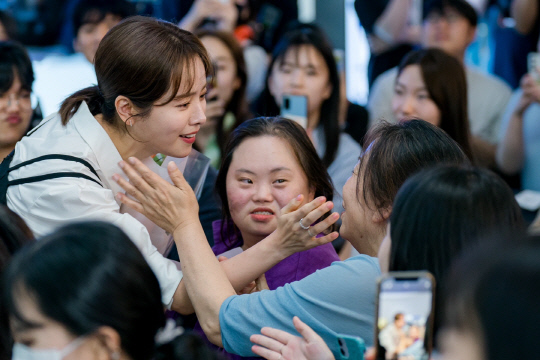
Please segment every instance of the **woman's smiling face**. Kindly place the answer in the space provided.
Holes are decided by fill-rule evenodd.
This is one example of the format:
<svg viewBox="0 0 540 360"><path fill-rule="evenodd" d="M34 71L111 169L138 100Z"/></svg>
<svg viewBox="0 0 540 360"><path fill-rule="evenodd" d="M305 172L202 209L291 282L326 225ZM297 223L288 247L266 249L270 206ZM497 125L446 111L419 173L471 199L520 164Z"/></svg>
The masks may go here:
<svg viewBox="0 0 540 360"><path fill-rule="evenodd" d="M241 232L245 242L257 241L267 236L277 228L277 218L282 208L298 195L303 194L306 203L314 199L314 191L309 188L307 177L297 159L294 152L288 142L278 137L272 136L259 136L245 139L234 151L226 179L227 200L232 219Z"/></svg>

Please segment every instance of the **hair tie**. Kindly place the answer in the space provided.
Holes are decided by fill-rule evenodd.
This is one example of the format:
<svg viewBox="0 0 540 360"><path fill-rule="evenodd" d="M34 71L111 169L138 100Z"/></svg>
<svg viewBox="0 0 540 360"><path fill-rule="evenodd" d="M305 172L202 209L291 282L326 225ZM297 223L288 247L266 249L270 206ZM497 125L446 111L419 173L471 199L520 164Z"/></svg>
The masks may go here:
<svg viewBox="0 0 540 360"><path fill-rule="evenodd" d="M100 85L96 85L97 90L99 95L100 95L101 98L105 99L105 98L99 86Z"/></svg>

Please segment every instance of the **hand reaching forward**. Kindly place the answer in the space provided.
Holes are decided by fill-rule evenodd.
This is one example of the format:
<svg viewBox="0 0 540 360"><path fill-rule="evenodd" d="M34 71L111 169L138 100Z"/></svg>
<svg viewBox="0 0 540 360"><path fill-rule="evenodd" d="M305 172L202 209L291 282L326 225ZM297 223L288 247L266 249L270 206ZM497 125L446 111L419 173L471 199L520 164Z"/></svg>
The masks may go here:
<svg viewBox="0 0 540 360"><path fill-rule="evenodd" d="M256 354L270 360L331 360L335 359L332 353L322 338L318 335L307 325L295 316L293 319L293 323L296 329L303 337L299 337L281 330L265 327L261 329L261 335L251 335L250 340L257 345L252 346L252 351Z"/></svg>
<svg viewBox="0 0 540 360"><path fill-rule="evenodd" d="M282 209L280 214L277 219L277 229L267 238L273 238L275 249L282 251L285 257L289 256L297 252L303 251L335 240L340 235L335 231L325 234L339 218L339 214L334 212L324 219L320 220L322 216L329 212L333 207L333 203L324 197L319 197L308 203L301 206L303 199L303 195L300 195L292 200Z"/></svg>
<svg viewBox="0 0 540 360"><path fill-rule="evenodd" d="M119 163L130 182L128 182L116 173L113 178L132 198L120 193L116 197L124 204L144 215L153 222L171 234L179 227L199 221L198 214L198 202L193 191L174 162L170 162L167 167L170 177L175 185L171 184L152 171L136 158L130 157L127 163L123 161Z"/></svg>

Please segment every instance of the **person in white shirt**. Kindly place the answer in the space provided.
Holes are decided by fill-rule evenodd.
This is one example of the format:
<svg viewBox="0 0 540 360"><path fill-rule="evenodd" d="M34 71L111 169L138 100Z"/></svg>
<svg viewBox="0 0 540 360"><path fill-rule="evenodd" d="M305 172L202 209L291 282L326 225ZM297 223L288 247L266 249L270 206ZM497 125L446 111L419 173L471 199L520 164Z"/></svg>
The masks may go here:
<svg viewBox="0 0 540 360"><path fill-rule="evenodd" d="M95 59L95 65L98 84L78 91L63 102L60 112L47 118L16 146L8 178L7 206L24 219L36 236L46 235L65 223L83 220L105 220L119 226L139 248L158 278L161 287L163 303L182 313L191 313L193 309L182 280L182 273L172 261L165 259L152 243L161 240L151 238L145 226L129 214L125 213L118 198L121 189L113 180L127 159L137 158L154 165L152 156L158 153L176 158L185 158L190 153L197 133L206 120L205 116L207 84L206 79L211 70L211 62L201 42L192 34L170 23L146 17L131 17L110 30L100 43ZM238 291L288 255L276 250L286 244L308 248L336 239L337 233L314 240L303 232L280 226L276 232L233 261L224 266L226 273L233 274L230 279ZM313 202L288 215L296 218L298 211L306 215L318 205L327 212L329 204ZM300 205L297 201L291 209L296 210Z"/></svg>

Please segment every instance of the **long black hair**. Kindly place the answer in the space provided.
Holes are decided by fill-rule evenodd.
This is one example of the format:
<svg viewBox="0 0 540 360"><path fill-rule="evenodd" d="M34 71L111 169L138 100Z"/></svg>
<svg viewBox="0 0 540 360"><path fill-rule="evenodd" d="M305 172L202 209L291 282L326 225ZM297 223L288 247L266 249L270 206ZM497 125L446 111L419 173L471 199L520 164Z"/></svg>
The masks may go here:
<svg viewBox="0 0 540 360"><path fill-rule="evenodd" d="M517 236L524 233L524 225L520 209L511 190L505 182L489 170L468 165L441 165L434 168L423 170L406 181L397 194L390 219L390 236L392 241L389 263L389 271L426 270L433 274L437 282L437 293L442 294L444 287L444 279L452 262L463 250L474 246L483 240L504 234L513 234ZM435 325L434 334L436 334L441 322L442 299L439 295L436 299Z"/></svg>
<svg viewBox="0 0 540 360"><path fill-rule="evenodd" d="M272 59L269 65L265 88L257 101L255 112L260 115L267 116L277 116L280 112L280 108L271 94L268 85L268 81L275 62L282 64L286 55L289 51L298 52L301 46L310 46L320 53L324 60L329 72L329 82L332 87L331 96L322 102L319 123L323 129L325 144L325 152L322 158L323 164L327 169L336 157L339 144L340 129L339 122L340 82L335 59L333 55L333 49L331 44L322 30L314 24L299 24L297 27L285 33L272 52Z"/></svg>

